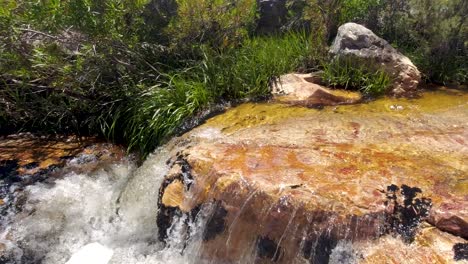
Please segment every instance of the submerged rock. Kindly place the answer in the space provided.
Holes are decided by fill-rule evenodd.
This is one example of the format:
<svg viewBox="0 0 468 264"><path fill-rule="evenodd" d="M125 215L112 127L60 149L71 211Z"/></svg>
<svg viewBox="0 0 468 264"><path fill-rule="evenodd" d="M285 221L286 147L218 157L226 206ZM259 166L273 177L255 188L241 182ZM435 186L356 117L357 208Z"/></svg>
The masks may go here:
<svg viewBox="0 0 468 264"><path fill-rule="evenodd" d="M277 81L272 84L272 91L275 101L295 105L299 105L309 107L314 107L319 108L324 106L348 104L356 103L360 101L362 96L358 92L354 92L339 90L330 90L314 82L314 75L310 74L302 74L292 73L290 74L282 75Z"/></svg>
<svg viewBox="0 0 468 264"><path fill-rule="evenodd" d="M330 49L330 53L336 58L350 60L357 65L372 71L381 70L387 74L391 78L392 84L390 93L398 96L407 95L415 92L421 79L421 75L418 69L411 61L411 60L399 52L386 41L376 35L370 30L361 25L354 23L347 23L339 27L337 35Z"/></svg>
<svg viewBox="0 0 468 264"><path fill-rule="evenodd" d="M464 242L454 230L461 229L468 220L468 202L466 189L468 149L466 140L468 129L466 122L468 93L453 95L443 92L431 92L416 100L381 99L368 104L339 106L320 110L264 104L244 104L216 117L178 139L185 147L183 151L174 154L168 162L171 167L160 190L158 222L160 238L165 239L173 222L183 214L192 219L204 208L210 208L205 226L204 237L199 249L201 257L217 262L266 263L325 263L347 259L351 263L359 262L374 263L392 252L413 252L402 259L392 254L395 263L406 263L410 259L454 261L454 253L451 243ZM437 234L430 242L426 231L420 227L431 219L437 219L449 213L460 219L450 230L431 227ZM392 110L391 105L403 106L400 111ZM371 248L366 243L376 244L378 248ZM445 243L436 242L444 238Z"/></svg>

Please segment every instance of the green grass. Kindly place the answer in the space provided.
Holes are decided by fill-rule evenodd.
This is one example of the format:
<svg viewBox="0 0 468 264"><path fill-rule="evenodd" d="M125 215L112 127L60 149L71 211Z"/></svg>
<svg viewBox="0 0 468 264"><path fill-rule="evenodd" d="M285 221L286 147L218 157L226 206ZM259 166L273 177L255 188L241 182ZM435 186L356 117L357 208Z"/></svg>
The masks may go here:
<svg viewBox="0 0 468 264"><path fill-rule="evenodd" d="M369 96L378 96L384 94L390 86L390 79L387 74L380 70L370 71L366 68L355 63L347 59L336 59L323 65L323 71L322 78L324 82L333 87L342 87L345 89L351 89L358 90Z"/></svg>
<svg viewBox="0 0 468 264"><path fill-rule="evenodd" d="M147 154L175 133L182 125L201 111L223 101L236 101L263 98L269 95L269 83L274 77L297 69L304 66L310 53L309 39L303 34L288 34L284 36L251 38L245 41L240 47L219 51L206 47L201 47L200 51L203 59L191 67L183 70L179 69L175 71L159 76L162 81L156 85L143 88L140 94L131 102L127 105L121 106L104 119L102 128L105 135L111 138L119 138L128 143L129 149L138 149L142 154Z"/></svg>

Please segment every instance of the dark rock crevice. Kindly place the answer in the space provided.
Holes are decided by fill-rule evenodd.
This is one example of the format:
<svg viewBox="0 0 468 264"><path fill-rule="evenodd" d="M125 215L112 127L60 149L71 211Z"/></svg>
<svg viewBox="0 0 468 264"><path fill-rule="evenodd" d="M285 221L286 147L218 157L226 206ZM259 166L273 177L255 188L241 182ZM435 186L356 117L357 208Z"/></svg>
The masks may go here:
<svg viewBox="0 0 468 264"><path fill-rule="evenodd" d="M464 260L468 260L468 243L458 243L453 246L454 255L454 260L459 261Z"/></svg>
<svg viewBox="0 0 468 264"><path fill-rule="evenodd" d="M401 188L393 184L387 187L385 204L388 209L386 216L384 230L385 228L386 233L392 233L400 235L404 240L405 242L409 243L413 242L419 226L422 221L426 220L429 215L429 212L432 206L432 202L431 199L425 197L417 198L418 194L422 193L421 189L417 187L410 187L406 185L402 185Z"/></svg>
<svg viewBox="0 0 468 264"><path fill-rule="evenodd" d="M221 234L226 228L226 217L228 213L228 212L223 205L221 201L215 201L213 207L213 211L206 224L205 229L203 233L203 240L206 241L214 239L217 235Z"/></svg>
<svg viewBox="0 0 468 264"><path fill-rule="evenodd" d="M258 237L257 240L257 257L261 258L262 259L268 259L272 261L273 262L278 262L281 256L282 248L278 246L276 242L271 239L267 237Z"/></svg>
<svg viewBox="0 0 468 264"><path fill-rule="evenodd" d="M325 233L320 235L317 239L310 239L305 242L303 248L303 256L308 259L310 264L325 264L329 263L331 253L338 243L338 239L334 237L328 233Z"/></svg>

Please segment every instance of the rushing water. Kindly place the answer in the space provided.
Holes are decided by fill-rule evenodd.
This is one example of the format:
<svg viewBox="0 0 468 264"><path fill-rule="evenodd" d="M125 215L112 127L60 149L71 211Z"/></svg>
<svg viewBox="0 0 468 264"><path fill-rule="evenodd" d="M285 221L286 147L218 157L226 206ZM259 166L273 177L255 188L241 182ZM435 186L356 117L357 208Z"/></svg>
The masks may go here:
<svg viewBox="0 0 468 264"><path fill-rule="evenodd" d="M165 163L168 157L167 151L156 151L141 168L136 169L132 161L127 160L111 165L89 174L68 173L53 183L40 183L26 187L22 194L28 199L22 206L22 212L18 214L11 212L4 221L0 242L4 245L2 263L70 263L123 263L127 264L138 263L196 263L190 254L182 254L181 245L185 245L185 237L177 235L177 223L173 228L173 235L165 246L158 241L156 222L158 188L167 170ZM197 243L191 243L192 248ZM197 225L196 221L191 225ZM190 251L186 247L185 252ZM127 190L123 191L128 184Z"/></svg>
<svg viewBox="0 0 468 264"><path fill-rule="evenodd" d="M212 206L203 207L194 220L187 215L179 216L169 229L169 236L165 244L158 240L158 233L156 222L158 193L159 188L168 169L166 162L177 149L167 146L158 150L138 169L129 158L88 174L69 172L52 183L39 183L26 187L22 194L26 199L19 212L12 210L5 220L0 238L0 242L5 246L0 263L101 264L150 264L167 263L174 264L207 263L222 263L217 260L202 259L200 252L202 237L206 222L212 214ZM356 257L351 244L346 242L339 242L330 255L329 263L355 263ZM253 244L250 251L243 254L237 263L256 263L256 248ZM295 216L293 212L283 235L291 234L287 231L299 227L290 225ZM254 190L244 202L245 207L256 194ZM265 214L279 209L267 206L263 210ZM236 218L227 232L231 233L236 224ZM226 246L232 241L228 238Z"/></svg>
<svg viewBox="0 0 468 264"><path fill-rule="evenodd" d="M170 167L167 161L184 147L184 143L175 139L168 144L157 150L138 168L131 158L126 158L90 172L84 173L77 170L64 170L65 174L52 181L47 181L27 186L20 192L15 192L15 185L11 185L10 192L19 194L9 199L16 199L15 203L20 205L20 209L13 207L3 217L0 227L0 263L62 263L75 264L110 263L114 264L157 263L220 263L219 259L202 259L203 238L207 222L215 211L216 205L203 205L196 215L184 214L177 215L168 230L168 238L165 243L160 242L157 224L159 190ZM260 263L269 263L279 257L279 248L292 242L291 237L301 237L304 232L310 232L293 221L303 216L303 212L294 207L290 212L289 217L279 229L283 230L276 244L266 238L262 242L260 251L256 240L251 240L235 263L257 263L256 257L264 250L270 259ZM256 200L261 193L253 188L240 203L239 210L232 218L232 222L226 228L226 238L222 246L227 247L239 242L232 238L245 226L240 226L239 222L246 223L244 209L251 206L251 201ZM331 263L354 263L358 257L349 241L338 241L326 258ZM270 217L281 210L289 208L288 199L284 199L277 204L268 204L258 210L260 217ZM209 127L198 131L197 137L213 141L223 137L220 129ZM314 252L303 253L320 255L322 248L327 246L326 236L319 235L315 241L303 241L301 247L308 243L322 244L313 248ZM370 112L378 108L374 105L348 106L347 112L360 111L366 107L363 112ZM324 223L323 233L332 232L334 218L330 216ZM320 215L314 215L306 221L312 223L318 218L324 218ZM296 115L309 114L304 110L292 109ZM335 113L324 111L316 114L339 115L339 108ZM463 114L466 109L466 104L460 103L463 108L456 113ZM241 123L228 119L229 125ZM393 100L388 112L393 114L393 110ZM230 112L226 116L234 115L239 118L236 112ZM395 239L397 245L404 246L400 240ZM454 113L448 113L444 118L449 119ZM72 166L77 161L72 159L68 163ZM269 118L264 118L258 122L266 122ZM410 109L411 104L407 102L406 108ZM249 127L253 121L249 117ZM279 110L273 113L285 113ZM191 181L187 178L184 182ZM417 120L423 125L423 121Z"/></svg>

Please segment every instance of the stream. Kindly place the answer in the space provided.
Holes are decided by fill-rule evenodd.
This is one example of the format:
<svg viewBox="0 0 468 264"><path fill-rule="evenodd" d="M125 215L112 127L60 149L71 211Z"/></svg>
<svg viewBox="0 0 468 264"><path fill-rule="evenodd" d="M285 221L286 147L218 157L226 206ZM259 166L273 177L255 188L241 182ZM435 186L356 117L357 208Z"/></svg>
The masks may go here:
<svg viewBox="0 0 468 264"><path fill-rule="evenodd" d="M419 217L409 240L404 239L406 234L382 229L388 222L388 213L379 199L388 199L392 186L418 186L426 199L431 199L432 210L448 207L443 200L460 201L459 207L444 212L453 212L465 222L468 173L464 161L468 156L467 93L456 92L430 93L419 101L386 99L365 105L354 105L317 110L271 104L246 104L230 110L185 135L174 139L150 155L141 166L137 166L135 156L107 154L108 145L100 145L100 155L78 152L65 159L66 152L60 154L62 166L26 176L29 165L17 163L19 174L6 170L13 158L6 155L9 137L0 140L1 181L0 263L137 264L154 263L379 263L379 256L401 258L398 263L425 263L419 256L434 257L442 263L451 263L457 259L456 244L466 248L466 239L451 231L439 231L428 247L421 242L426 225L434 230L435 221L424 220L429 214ZM378 225L377 231L350 224L368 218L366 226ZM270 179L264 175L272 170L285 173ZM170 178L179 163L182 171L177 178ZM436 174L443 171L451 180L440 180ZM353 217L341 227L342 215ZM354 182L358 185L335 184L340 180ZM354 123L342 125L352 114ZM412 174L424 170L421 180ZM300 151L301 146L318 152ZM444 183L452 188L446 195ZM379 180L374 171L386 176ZM425 209L414 203L411 208ZM161 218L162 211L171 218ZM332 193L341 192L338 200ZM283 132L278 131L280 127L289 128ZM459 260L467 262L463 253ZM320 229L320 236L311 235ZM388 142L384 138L392 138L393 144ZM360 237L352 233L367 233ZM54 159L43 156L36 159ZM304 135L297 132L308 130ZM88 146L101 144L92 142Z"/></svg>

